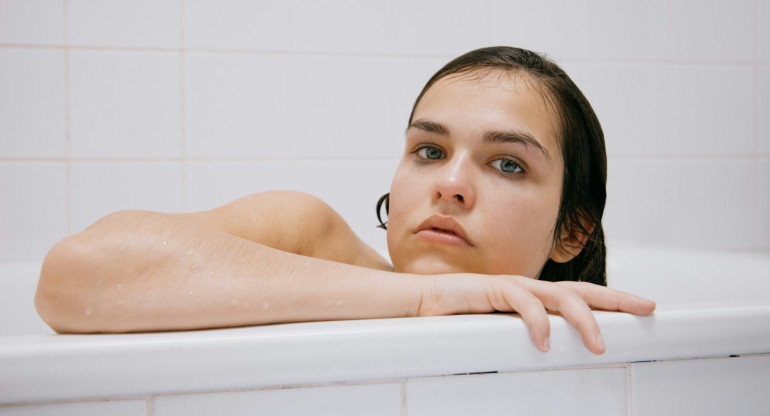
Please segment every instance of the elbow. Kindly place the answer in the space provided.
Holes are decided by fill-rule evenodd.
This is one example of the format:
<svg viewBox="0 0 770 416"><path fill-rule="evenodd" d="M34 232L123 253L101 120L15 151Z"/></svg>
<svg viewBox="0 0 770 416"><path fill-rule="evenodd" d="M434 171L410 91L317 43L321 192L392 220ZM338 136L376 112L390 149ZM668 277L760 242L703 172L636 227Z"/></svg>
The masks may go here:
<svg viewBox="0 0 770 416"><path fill-rule="evenodd" d="M82 234L76 234L65 238L56 244L49 252L43 262L34 301L36 310L44 322L58 333L74 333L93 332L89 327L89 295L92 291L93 283L89 279L93 274L94 243Z"/></svg>

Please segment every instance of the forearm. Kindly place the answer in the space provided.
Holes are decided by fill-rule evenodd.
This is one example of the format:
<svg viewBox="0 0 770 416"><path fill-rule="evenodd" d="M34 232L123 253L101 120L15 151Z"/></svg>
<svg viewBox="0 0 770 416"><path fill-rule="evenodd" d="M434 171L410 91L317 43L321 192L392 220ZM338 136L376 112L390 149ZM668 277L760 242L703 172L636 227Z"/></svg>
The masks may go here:
<svg viewBox="0 0 770 416"><path fill-rule="evenodd" d="M416 314L422 292L423 279L310 258L280 251L221 232L174 215L135 212L115 214L96 224L83 233L64 240L53 249L44 263L36 303L41 316L56 330L62 332L119 332L209 328L287 322L408 316Z"/></svg>

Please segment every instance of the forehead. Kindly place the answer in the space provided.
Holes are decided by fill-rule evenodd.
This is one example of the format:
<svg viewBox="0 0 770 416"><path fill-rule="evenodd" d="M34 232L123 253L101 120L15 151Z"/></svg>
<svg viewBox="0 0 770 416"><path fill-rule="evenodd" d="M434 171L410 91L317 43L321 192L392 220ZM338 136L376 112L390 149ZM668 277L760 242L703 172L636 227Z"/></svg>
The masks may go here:
<svg viewBox="0 0 770 416"><path fill-rule="evenodd" d="M424 94L415 108L413 120L426 119L447 125L452 130L462 129L483 132L493 130L513 130L526 131L554 154L559 154L560 142L560 120L552 102L544 87L530 75L520 71L489 70L450 75L436 81Z"/></svg>

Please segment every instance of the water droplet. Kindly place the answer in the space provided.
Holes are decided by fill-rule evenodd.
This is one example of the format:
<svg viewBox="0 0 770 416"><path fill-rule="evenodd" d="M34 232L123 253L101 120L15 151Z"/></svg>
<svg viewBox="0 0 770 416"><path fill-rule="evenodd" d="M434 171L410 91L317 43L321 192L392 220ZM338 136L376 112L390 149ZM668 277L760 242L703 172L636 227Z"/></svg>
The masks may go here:
<svg viewBox="0 0 770 416"><path fill-rule="evenodd" d="M262 304L264 310L268 310L270 307L270 303L267 301L266 301Z"/></svg>
<svg viewBox="0 0 770 416"><path fill-rule="evenodd" d="M168 248L169 246L168 241L164 240L163 243L164 248Z"/></svg>
<svg viewBox="0 0 770 416"><path fill-rule="evenodd" d="M93 312L92 308L88 307L87 309L86 307L85 314L87 316L91 316Z"/></svg>
<svg viewBox="0 0 770 416"><path fill-rule="evenodd" d="M344 304L344 301L342 300L337 300L335 303L336 306L340 306Z"/></svg>

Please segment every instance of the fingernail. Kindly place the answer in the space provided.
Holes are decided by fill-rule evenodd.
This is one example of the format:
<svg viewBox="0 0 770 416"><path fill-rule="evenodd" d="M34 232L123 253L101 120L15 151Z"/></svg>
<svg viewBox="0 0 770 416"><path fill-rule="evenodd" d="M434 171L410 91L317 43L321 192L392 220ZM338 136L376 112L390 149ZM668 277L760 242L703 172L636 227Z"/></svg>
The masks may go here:
<svg viewBox="0 0 770 416"><path fill-rule="evenodd" d="M597 334L596 339L597 344L600 346L602 350L605 350L606 348L603 338L601 334Z"/></svg>
<svg viewBox="0 0 770 416"><path fill-rule="evenodd" d="M550 351L550 337L546 337L543 342L543 352L547 352Z"/></svg>

